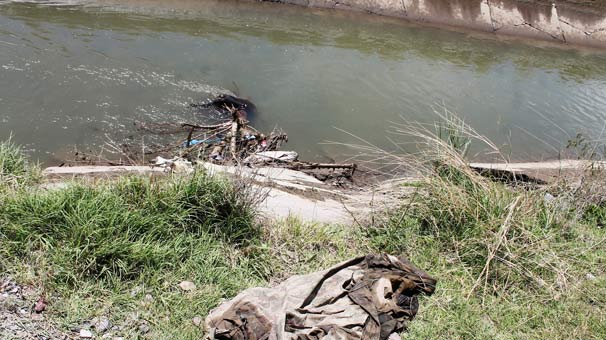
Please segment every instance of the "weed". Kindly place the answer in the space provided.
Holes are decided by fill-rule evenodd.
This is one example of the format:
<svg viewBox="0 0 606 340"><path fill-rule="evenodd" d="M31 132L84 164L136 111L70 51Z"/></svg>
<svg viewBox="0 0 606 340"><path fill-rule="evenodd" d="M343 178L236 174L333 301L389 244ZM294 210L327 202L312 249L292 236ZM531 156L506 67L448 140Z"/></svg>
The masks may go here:
<svg viewBox="0 0 606 340"><path fill-rule="evenodd" d="M15 145L10 138L8 140L0 142L0 191L2 187L15 186L25 184L30 184L36 182L39 178L39 170L37 166L31 166L28 161L21 148Z"/></svg>

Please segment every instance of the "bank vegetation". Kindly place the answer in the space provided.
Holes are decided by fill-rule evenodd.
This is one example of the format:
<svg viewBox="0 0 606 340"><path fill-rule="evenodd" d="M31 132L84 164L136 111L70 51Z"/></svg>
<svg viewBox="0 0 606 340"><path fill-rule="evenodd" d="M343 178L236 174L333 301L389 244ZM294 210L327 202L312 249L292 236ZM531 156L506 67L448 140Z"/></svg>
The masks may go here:
<svg viewBox="0 0 606 340"><path fill-rule="evenodd" d="M242 181L213 176L201 171L189 176L153 178L129 177L94 184L75 182L56 190L42 187L37 166L27 161L20 149L9 141L0 144L0 278L28 288L27 302L33 305L42 298L44 322L71 336L84 327L101 336L92 321L104 317L112 323L103 333L126 338L182 339L203 337L203 329L199 321L223 299L231 298L246 287L271 285L291 275L319 270L351 257L374 252L402 255L439 280L436 294L421 301L421 311L402 338L463 338L606 339L606 192L602 170L584 170L575 179L539 186L497 181L480 175L468 167L465 155L470 142L485 142L456 119L436 130L421 128L399 130L420 137L419 152L413 156L390 155L392 161L413 162L423 175L415 184L401 184L411 193L393 210L376 212L368 220L352 225L312 225L293 219L276 221L260 219L255 209L260 193ZM11 300L0 300L0 309L11 310ZM185 282L195 285L185 290L178 284ZM0 338L10 338L11 334L0 331Z"/></svg>

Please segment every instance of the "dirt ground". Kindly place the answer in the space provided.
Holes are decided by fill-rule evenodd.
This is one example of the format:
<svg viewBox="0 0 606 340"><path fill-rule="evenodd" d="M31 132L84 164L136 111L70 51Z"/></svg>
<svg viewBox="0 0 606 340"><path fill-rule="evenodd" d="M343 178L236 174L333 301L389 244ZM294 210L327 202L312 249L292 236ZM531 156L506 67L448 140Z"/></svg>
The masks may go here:
<svg viewBox="0 0 606 340"><path fill-rule="evenodd" d="M14 340L18 339L23 340L67 339L71 338L57 329L59 328L46 320L45 311L35 312L35 306L40 297L40 293L36 288L18 285L11 279L7 277L0 277L0 339L7 340Z"/></svg>

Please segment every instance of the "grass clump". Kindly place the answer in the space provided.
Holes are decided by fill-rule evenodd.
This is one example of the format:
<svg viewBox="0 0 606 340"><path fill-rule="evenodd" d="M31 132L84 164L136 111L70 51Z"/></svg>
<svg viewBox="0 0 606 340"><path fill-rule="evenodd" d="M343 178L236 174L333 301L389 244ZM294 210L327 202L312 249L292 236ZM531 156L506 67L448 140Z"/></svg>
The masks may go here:
<svg viewBox="0 0 606 340"><path fill-rule="evenodd" d="M418 168L424 168L422 183L407 203L385 214L383 221L370 226L361 232L371 249L406 255L418 266L426 270L439 280L435 296L422 302L423 309L418 320L412 323L407 338L500 338L569 339L572 333L575 338L594 339L606 338L604 298L606 294L606 252L603 245L606 240L606 231L598 224L602 212L595 198L603 195L595 191L596 183L583 183L581 187L554 187L532 188L504 183L483 177L471 169L463 155L469 151L469 144L459 137L465 134L469 139L483 140L460 121L450 125L464 128L453 141L452 134L434 133L423 127L400 131L420 137L422 149L413 160ZM589 190L593 195L584 195Z"/></svg>
<svg viewBox="0 0 606 340"><path fill-rule="evenodd" d="M1 233L10 252L20 257L43 250L55 263L69 263L61 271L53 273L53 277L62 282L76 282L84 277L103 279L113 276L125 279L137 277L143 269L154 270L168 269L184 260L202 240L212 238L228 243L242 243L258 238L258 228L253 221L253 212L250 206L236 197L240 194L230 188L227 182L215 179L203 174L199 174L190 178L175 179L169 182L137 178L128 178L115 183L109 183L92 186L74 184L64 190L17 194L7 197L0 208Z"/></svg>
<svg viewBox="0 0 606 340"><path fill-rule="evenodd" d="M196 315L203 316L222 299L233 296L245 287L266 283L270 270L268 253L261 245L261 229L255 219L254 203L256 198L254 193L227 180L200 172L188 177L162 178L126 178L113 182L100 182L95 184L69 183L66 189L50 190L16 187L4 195L0 204L0 272L13 276L26 285L36 287L46 296L50 306L47 315L59 321L65 329L76 328L100 314L108 316L120 329L116 335L135 337L143 334L139 326L144 323L152 327L148 336L156 338L193 338L201 336L201 328L192 324L191 319ZM177 285L184 280L194 282L198 288L192 292L184 292Z"/></svg>
<svg viewBox="0 0 606 340"><path fill-rule="evenodd" d="M603 303L606 292L606 252L602 246L606 238L604 230L591 223L569 219L570 214L557 203L549 204L545 203L542 193L512 188L480 178L456 179L434 175L427 178L418 195L410 203L387 214L384 224L372 226L364 232L372 248L389 252L406 254L414 263L439 279L439 285L435 296L422 302L423 310L418 321L412 323L408 338L502 338L567 339L574 333L576 338L599 339L606 337L604 322L606 311Z"/></svg>
<svg viewBox="0 0 606 340"><path fill-rule="evenodd" d="M7 140L0 142L0 190L4 187L35 183L39 177L39 169L35 166L30 165L27 158L20 147L14 144L10 138Z"/></svg>

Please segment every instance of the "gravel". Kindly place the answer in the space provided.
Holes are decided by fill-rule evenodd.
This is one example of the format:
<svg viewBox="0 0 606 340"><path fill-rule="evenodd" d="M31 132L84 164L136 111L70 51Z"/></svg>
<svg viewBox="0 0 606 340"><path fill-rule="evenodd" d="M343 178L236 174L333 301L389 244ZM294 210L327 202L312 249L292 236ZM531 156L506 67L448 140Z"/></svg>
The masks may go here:
<svg viewBox="0 0 606 340"><path fill-rule="evenodd" d="M39 294L34 288L19 285L9 277L0 278L0 339L5 340L34 340L69 339L68 335L60 331L57 326L48 320L44 315L46 308L37 308L38 310L42 309L39 314L34 311L36 304L41 298Z"/></svg>

